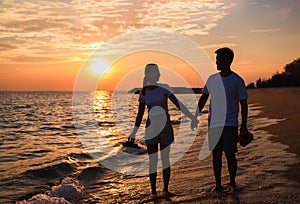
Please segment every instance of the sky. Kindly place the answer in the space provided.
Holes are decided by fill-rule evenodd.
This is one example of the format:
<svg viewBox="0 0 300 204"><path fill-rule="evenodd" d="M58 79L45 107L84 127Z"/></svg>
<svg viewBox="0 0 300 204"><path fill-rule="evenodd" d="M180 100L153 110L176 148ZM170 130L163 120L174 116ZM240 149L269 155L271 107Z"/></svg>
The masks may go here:
<svg viewBox="0 0 300 204"><path fill-rule="evenodd" d="M147 63L156 63L162 68L161 81L169 83L173 86L181 86L202 87L206 79L200 76L205 65L201 64L206 56L214 66L215 56L214 51L218 48L226 46L234 50L236 56L231 68L244 78L246 84L254 82L259 78L270 78L274 73L282 71L284 66L300 56L300 28L299 24L300 14L300 0L199 0L195 1L173 0L73 0L0 0L0 91L22 91L53 90L57 91L68 90L73 90L80 77L84 74L85 82L96 79L100 89L113 90L121 84L124 89L129 89L141 85L143 76L143 69ZM197 51L185 47L186 43L192 42L198 46ZM196 68L188 59L198 59Z"/></svg>

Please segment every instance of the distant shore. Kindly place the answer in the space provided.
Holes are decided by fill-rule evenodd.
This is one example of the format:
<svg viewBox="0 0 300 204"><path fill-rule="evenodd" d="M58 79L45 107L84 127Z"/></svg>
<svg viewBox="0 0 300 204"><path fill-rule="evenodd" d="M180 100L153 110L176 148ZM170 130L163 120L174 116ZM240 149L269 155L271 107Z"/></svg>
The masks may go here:
<svg viewBox="0 0 300 204"><path fill-rule="evenodd" d="M195 88L179 87L171 87L174 91L175 94L190 94L194 93L197 94L201 94L202 92L202 88ZM135 88L131 89L128 93L132 93L139 94L141 89L142 88Z"/></svg>

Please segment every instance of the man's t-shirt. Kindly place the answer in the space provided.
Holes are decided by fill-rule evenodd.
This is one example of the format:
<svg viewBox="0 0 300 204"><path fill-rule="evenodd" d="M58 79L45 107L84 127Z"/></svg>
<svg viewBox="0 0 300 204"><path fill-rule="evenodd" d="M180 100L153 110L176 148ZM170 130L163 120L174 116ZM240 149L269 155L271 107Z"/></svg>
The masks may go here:
<svg viewBox="0 0 300 204"><path fill-rule="evenodd" d="M210 105L209 126L211 127L234 126L234 127L238 126L239 101L243 100L248 98L247 92L244 81L240 76L233 72L233 73L226 77L221 77L220 73L216 73L210 76L207 81L205 86L202 91L205 94L210 94Z"/></svg>

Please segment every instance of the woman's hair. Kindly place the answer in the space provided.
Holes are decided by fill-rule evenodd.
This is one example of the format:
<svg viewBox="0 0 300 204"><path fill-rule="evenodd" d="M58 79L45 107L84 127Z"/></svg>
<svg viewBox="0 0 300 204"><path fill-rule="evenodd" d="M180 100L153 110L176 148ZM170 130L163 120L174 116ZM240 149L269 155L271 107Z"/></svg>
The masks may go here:
<svg viewBox="0 0 300 204"><path fill-rule="evenodd" d="M144 74L145 74L143 81L143 86L142 93L144 96L146 88L146 87L150 85L151 85L151 81L153 81L153 73L155 73L155 72L159 74L159 69L157 64L155 64L151 63L146 65Z"/></svg>

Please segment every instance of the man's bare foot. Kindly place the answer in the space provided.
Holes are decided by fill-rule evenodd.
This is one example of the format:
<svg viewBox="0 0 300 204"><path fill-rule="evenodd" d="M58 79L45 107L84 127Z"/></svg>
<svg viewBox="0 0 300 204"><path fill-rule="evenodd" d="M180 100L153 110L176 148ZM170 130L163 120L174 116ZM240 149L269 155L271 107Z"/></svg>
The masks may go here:
<svg viewBox="0 0 300 204"><path fill-rule="evenodd" d="M151 200L155 200L159 198L158 197L157 193L154 193L153 195L152 193Z"/></svg>
<svg viewBox="0 0 300 204"><path fill-rule="evenodd" d="M215 185L217 186L215 186L210 190L213 192L219 192L223 191L223 186Z"/></svg>
<svg viewBox="0 0 300 204"><path fill-rule="evenodd" d="M171 193L170 192L166 190L166 192L164 189L163 193L163 197L164 196L166 200L170 200L171 196Z"/></svg>

